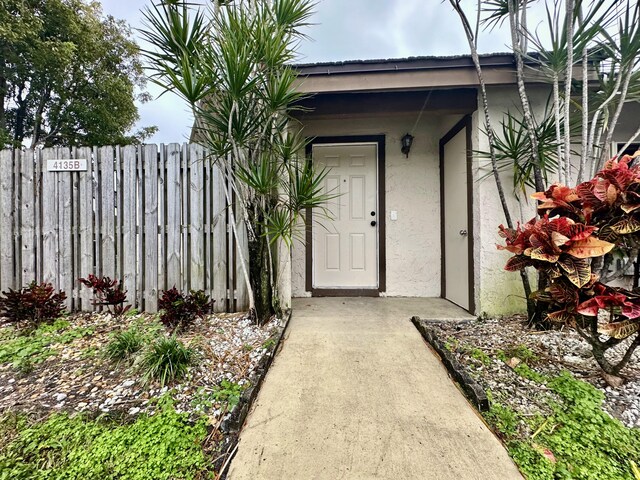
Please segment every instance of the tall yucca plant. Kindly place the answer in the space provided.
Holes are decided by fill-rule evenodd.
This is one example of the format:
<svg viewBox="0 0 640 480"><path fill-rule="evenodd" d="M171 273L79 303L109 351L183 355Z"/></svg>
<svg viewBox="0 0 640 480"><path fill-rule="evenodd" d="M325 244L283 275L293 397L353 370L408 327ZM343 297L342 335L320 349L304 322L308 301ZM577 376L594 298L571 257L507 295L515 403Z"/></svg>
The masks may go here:
<svg viewBox="0 0 640 480"><path fill-rule="evenodd" d="M298 152L304 152L305 138L294 131L290 114L302 97L295 89L296 73L289 65L294 59L296 46L302 35L299 30L307 24L314 5L307 0L246 0L217 2L207 9L182 1L163 2L145 9L146 29L141 33L154 48L146 52L153 80L167 91L174 91L189 103L195 116L195 139L207 147L213 161L218 163L230 187L226 194L229 203L235 202L236 209L229 209L230 222L237 239L241 228L246 228L249 247L248 259L240 250L238 254L248 289L251 312L262 322L278 309L275 246L280 240L287 249L301 227L306 209L320 206L330 198L321 188L327 171L316 171Z"/></svg>

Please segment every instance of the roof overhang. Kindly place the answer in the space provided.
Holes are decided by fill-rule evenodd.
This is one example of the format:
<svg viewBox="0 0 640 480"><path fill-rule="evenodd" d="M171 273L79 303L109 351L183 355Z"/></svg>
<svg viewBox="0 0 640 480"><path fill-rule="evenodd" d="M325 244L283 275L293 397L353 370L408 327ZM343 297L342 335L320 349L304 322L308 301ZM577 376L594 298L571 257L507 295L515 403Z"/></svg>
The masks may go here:
<svg viewBox="0 0 640 480"><path fill-rule="evenodd" d="M336 62L297 65L294 67L299 74L297 87L300 92L309 94L330 93L353 93L453 89L475 87L479 85L477 74L471 56L458 56L456 57L418 57L401 59ZM486 85L511 85L516 83L515 64L513 54L492 54L479 57ZM535 76L529 71L526 80L536 82Z"/></svg>

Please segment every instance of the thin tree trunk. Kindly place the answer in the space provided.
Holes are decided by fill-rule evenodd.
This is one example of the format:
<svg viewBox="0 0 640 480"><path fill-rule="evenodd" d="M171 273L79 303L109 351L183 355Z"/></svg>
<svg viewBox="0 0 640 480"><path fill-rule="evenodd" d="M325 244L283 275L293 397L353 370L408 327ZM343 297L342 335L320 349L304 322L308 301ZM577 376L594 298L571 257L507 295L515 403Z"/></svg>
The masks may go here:
<svg viewBox="0 0 640 480"><path fill-rule="evenodd" d="M562 146L561 139L562 141L561 122L560 104L559 85L559 78L558 73L554 71L553 76L553 97L555 121L556 139L556 152L558 164L558 168L559 182L562 183L567 184L564 164L562 161Z"/></svg>
<svg viewBox="0 0 640 480"><path fill-rule="evenodd" d="M596 141L596 133L600 120L600 116L606 107L616 96L622 81L622 72L616 77L616 82L614 86L613 91L610 95L596 110L591 121L591 127L589 135L587 159L592 162L590 176L593 177L599 170L597 167L598 162L595 161L595 151L599 144L599 137Z"/></svg>
<svg viewBox="0 0 640 480"><path fill-rule="evenodd" d="M481 96L489 145L491 166L506 223L509 228L513 228L513 224L497 165L495 149L495 138L493 129L491 123L488 99L486 87L474 38L467 17L458 2L460 0L450 0L451 5L458 14L463 25L470 49L472 58L479 82Z"/></svg>
<svg viewBox="0 0 640 480"><path fill-rule="evenodd" d="M7 90L8 84L7 79L4 75L0 75L0 132L4 131L6 127L5 101L7 94ZM4 71L5 67L5 63L4 59L0 59L0 73ZM1 143L0 147L2 147Z"/></svg>
<svg viewBox="0 0 640 480"><path fill-rule="evenodd" d="M531 146L531 154L533 166L535 188L538 192L545 190L545 183L541 172L537 133L535 129L535 123L531 111L524 80L524 70L523 53L521 49L520 35L518 23L518 4L513 0L509 0L509 17L513 51L516 62L517 86L523 112L524 121Z"/></svg>
<svg viewBox="0 0 640 480"><path fill-rule="evenodd" d="M616 157L620 157L623 153L640 135L640 127L638 127L638 128L623 147L616 153Z"/></svg>
<svg viewBox="0 0 640 480"><path fill-rule="evenodd" d="M577 181L578 185L584 181L584 174L586 166L588 150L589 114L589 106L588 102L589 96L589 81L588 76L589 72L588 57L588 46L583 44L582 61L582 124L581 153ZM581 4L579 14L579 19L582 25L584 24L583 13Z"/></svg>
<svg viewBox="0 0 640 480"><path fill-rule="evenodd" d="M565 183L569 183L569 179L571 174L571 130L570 126L571 104L571 92L573 73L573 67L574 63L573 58L574 11L574 0L566 0L565 6L566 8L566 23L567 61L565 77L564 102L564 143Z"/></svg>
<svg viewBox="0 0 640 480"><path fill-rule="evenodd" d="M459 16L469 44L471 55L477 75L479 84L485 121L485 125L489 144L490 157L492 172L507 225L509 228L513 228L513 224L497 165L495 149L495 138L491 123L488 98L486 87L478 54L476 39L471 28L468 20L458 0L450 0L450 3ZM530 298L532 290L527 273L522 269L520 273L527 304L527 310L529 318L533 317L535 313L535 302ZM480 9L477 14L480 15Z"/></svg>
<svg viewBox="0 0 640 480"><path fill-rule="evenodd" d="M614 114L607 128L607 132L597 166L600 167L603 165L607 150L612 140L614 131L623 108L626 98L632 74L631 69L629 69L629 72L624 81L622 88L618 105Z"/></svg>
<svg viewBox="0 0 640 480"><path fill-rule="evenodd" d="M237 249L237 254L240 261L243 274L249 297L249 309L251 315L255 315L255 299L247 267L247 261L244 256L242 249L239 245ZM238 243L239 241L239 235L237 229L236 220L234 210L234 202L228 189L224 188L226 198L229 210L229 219L234 237ZM232 174L227 171L226 176L228 177Z"/></svg>
<svg viewBox="0 0 640 480"><path fill-rule="evenodd" d="M43 119L43 114L45 106L50 96L50 90L49 90L41 96L34 118L34 123L30 149L36 148L40 140L42 123Z"/></svg>

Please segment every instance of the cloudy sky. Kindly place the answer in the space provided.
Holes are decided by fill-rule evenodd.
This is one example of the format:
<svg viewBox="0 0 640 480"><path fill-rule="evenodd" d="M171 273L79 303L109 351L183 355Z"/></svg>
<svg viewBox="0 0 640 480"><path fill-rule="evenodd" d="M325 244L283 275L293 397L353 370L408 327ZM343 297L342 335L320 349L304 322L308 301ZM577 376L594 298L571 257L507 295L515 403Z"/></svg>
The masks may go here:
<svg viewBox="0 0 640 480"><path fill-rule="evenodd" d="M310 38L300 46L299 63L356 59L392 58L413 56L467 54L468 48L458 19L447 1L434 0L319 0L312 20L314 24L307 32ZM160 130L149 142L181 142L187 139L191 123L191 119L187 107L175 96L167 94L140 107L140 126L156 125ZM141 9L152 0L102 0L105 13L126 20L134 28L141 27ZM503 29L484 34L481 38L480 49L484 52L505 51L509 33ZM157 97L161 91L149 85L149 92ZM476 4L475 0L468 0L470 7Z"/></svg>

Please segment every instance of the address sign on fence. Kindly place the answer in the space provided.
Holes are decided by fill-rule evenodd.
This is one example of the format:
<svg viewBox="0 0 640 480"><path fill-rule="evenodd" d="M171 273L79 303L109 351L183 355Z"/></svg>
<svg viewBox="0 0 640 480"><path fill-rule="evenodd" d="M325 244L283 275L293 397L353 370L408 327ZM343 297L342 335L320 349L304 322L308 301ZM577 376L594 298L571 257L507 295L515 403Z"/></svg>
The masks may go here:
<svg viewBox="0 0 640 480"><path fill-rule="evenodd" d="M87 171L87 159L53 159L51 160L47 160L47 171L55 172L66 171Z"/></svg>

